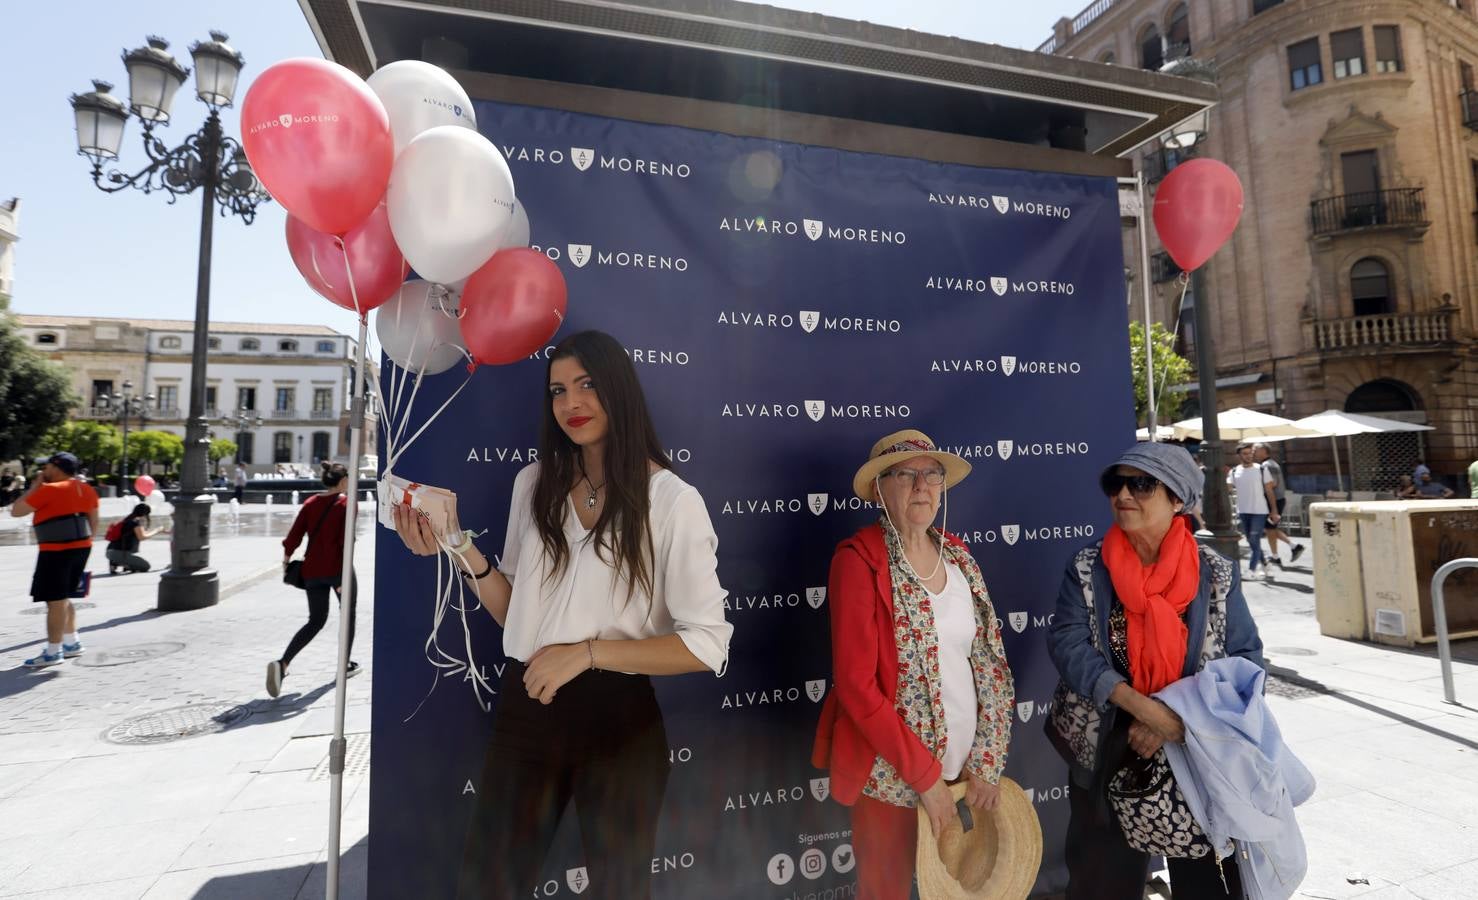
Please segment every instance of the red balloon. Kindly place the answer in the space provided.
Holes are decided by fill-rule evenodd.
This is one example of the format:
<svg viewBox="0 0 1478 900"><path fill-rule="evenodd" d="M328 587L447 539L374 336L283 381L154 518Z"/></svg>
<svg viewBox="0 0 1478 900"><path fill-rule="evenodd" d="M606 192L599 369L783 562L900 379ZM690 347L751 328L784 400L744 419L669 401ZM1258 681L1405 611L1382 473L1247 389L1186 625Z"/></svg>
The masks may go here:
<svg viewBox="0 0 1478 900"><path fill-rule="evenodd" d="M1200 267L1230 238L1243 211L1243 189L1236 173L1222 162L1199 157L1178 165L1160 183L1153 206L1153 220L1162 244L1180 268L1188 272Z"/></svg>
<svg viewBox="0 0 1478 900"><path fill-rule="evenodd" d="M279 204L316 231L341 236L371 213L384 194L395 157L388 116L380 100L359 77L343 66L322 59L298 58L275 63L260 74L245 94L241 115L244 149L255 174Z"/></svg>
<svg viewBox="0 0 1478 900"><path fill-rule="evenodd" d="M463 314L460 325L465 344L473 359L473 364L508 364L525 358L546 344L562 323L567 309L567 293L564 279L557 266L540 252L527 248L512 248L499 251L470 277L462 291L461 307Z"/></svg>
<svg viewBox="0 0 1478 900"><path fill-rule="evenodd" d="M139 496L146 497L153 493L157 485L155 481L151 476L145 474L137 477L134 483L134 487L135 491Z"/></svg>
<svg viewBox="0 0 1478 900"><path fill-rule="evenodd" d="M315 291L337 305L352 311L356 311L355 296L358 296L358 312L367 313L392 298L410 271L391 233L386 206L381 203L367 218L340 238L314 230L293 216L287 216L286 239L294 263L300 273ZM350 270L353 277L353 291L350 284Z"/></svg>

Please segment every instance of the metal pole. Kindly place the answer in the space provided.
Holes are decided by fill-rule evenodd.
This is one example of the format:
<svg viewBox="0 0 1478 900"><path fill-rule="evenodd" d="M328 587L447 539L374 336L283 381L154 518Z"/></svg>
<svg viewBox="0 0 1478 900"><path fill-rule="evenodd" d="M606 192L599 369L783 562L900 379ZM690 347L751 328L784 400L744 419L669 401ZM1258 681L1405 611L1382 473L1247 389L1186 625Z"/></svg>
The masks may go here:
<svg viewBox="0 0 1478 900"><path fill-rule="evenodd" d="M1199 381L1202 429L1201 458L1206 468L1203 507L1203 518L1212 536L1207 540L1214 549L1235 563L1239 558L1238 533L1232 526L1223 466L1224 450L1219 428L1216 383L1215 348L1205 287L1205 265L1191 273L1191 287L1194 305L1195 343Z"/></svg>
<svg viewBox="0 0 1478 900"><path fill-rule="evenodd" d="M122 473L120 477L119 492L118 497L126 497L128 468L128 459L127 440L129 431L128 424L128 398L125 394L121 409L123 425Z"/></svg>
<svg viewBox="0 0 1478 900"><path fill-rule="evenodd" d="M1344 491L1343 482L1343 478L1340 463L1338 456L1337 440L1337 436L1331 435L1330 439L1336 469L1337 483L1337 491Z"/></svg>
<svg viewBox="0 0 1478 900"><path fill-rule="evenodd" d="M1154 375L1150 278L1145 196L1145 184L1143 172L1136 172L1136 180L1140 209L1137 219L1141 256L1141 277L1143 293L1146 365L1146 394L1148 405L1148 417L1147 428L1150 443L1157 441L1157 394L1154 388Z"/></svg>
<svg viewBox="0 0 1478 900"><path fill-rule="evenodd" d="M210 567L210 518L215 499L207 490L208 449L209 441L204 406L206 381L213 222L220 174L223 136L219 116L213 109L205 124L202 144L202 209L190 382L189 418L186 425L185 448L178 495L174 503L174 537L171 543L171 567L160 578L156 607L162 611L198 609L215 605L219 599L218 573Z"/></svg>
<svg viewBox="0 0 1478 900"><path fill-rule="evenodd" d="M1467 557L1454 559L1443 564L1433 575L1430 592L1432 605L1434 627L1437 639L1445 699L1448 703L1457 705L1452 667L1452 661L1444 598L1444 582L1451 573L1461 568L1478 568L1478 558Z"/></svg>
<svg viewBox="0 0 1478 900"><path fill-rule="evenodd" d="M331 807L326 873L326 900L338 900L339 892L343 775L346 751L345 728L347 667L349 660L349 629L357 602L357 585L353 570L353 560L359 491L359 459L362 451L365 409L364 400L365 371L367 363L367 317L362 314L359 330L350 424L350 455L345 525L344 548L341 568L342 584L348 586L348 606L341 601L333 736L329 751Z"/></svg>

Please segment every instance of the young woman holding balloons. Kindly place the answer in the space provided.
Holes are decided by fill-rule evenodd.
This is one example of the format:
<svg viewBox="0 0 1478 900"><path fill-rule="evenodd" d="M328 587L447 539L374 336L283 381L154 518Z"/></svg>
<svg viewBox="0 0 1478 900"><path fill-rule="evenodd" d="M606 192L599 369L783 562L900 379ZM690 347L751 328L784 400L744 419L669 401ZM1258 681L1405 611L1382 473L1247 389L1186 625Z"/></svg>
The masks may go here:
<svg viewBox="0 0 1478 900"><path fill-rule="evenodd" d="M724 590L716 577L716 537L701 495L673 473L657 438L634 367L622 346L611 336L587 330L558 343L548 363L538 462L521 470L514 483L504 546L497 568L453 517L447 534L437 534L423 515L403 504L394 508L396 531L417 556L451 552L482 604L503 629L503 652L509 657L459 879L458 897L512 899L532 896L563 811L572 798L577 806L591 897L634 900L650 896L650 865L669 766L669 747L650 677L725 669L732 628L724 619Z"/></svg>

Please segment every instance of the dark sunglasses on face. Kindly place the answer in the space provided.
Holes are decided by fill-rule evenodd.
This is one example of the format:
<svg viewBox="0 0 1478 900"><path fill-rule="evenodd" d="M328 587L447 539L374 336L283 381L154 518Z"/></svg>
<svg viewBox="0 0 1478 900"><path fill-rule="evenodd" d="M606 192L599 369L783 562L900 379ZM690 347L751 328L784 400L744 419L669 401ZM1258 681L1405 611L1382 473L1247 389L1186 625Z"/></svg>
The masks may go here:
<svg viewBox="0 0 1478 900"><path fill-rule="evenodd" d="M1101 487L1106 496L1111 497L1117 496L1126 484L1129 488L1131 493L1136 499L1143 500L1151 496L1162 482L1150 475L1123 475L1116 473L1106 473L1101 479Z"/></svg>

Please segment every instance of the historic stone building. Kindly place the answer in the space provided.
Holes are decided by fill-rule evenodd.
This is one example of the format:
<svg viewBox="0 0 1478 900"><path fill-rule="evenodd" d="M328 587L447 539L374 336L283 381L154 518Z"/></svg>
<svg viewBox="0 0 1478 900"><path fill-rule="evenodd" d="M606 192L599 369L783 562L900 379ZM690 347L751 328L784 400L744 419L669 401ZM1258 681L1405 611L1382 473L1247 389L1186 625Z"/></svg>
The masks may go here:
<svg viewBox="0 0 1478 900"><path fill-rule="evenodd" d="M1222 407L1248 406L1295 418L1331 407L1424 422L1437 428L1423 435L1355 438L1356 488L1382 488L1424 454L1434 470L1454 480L1478 454L1478 355L1474 342L1478 302L1478 96L1473 72L1478 63L1478 4L1472 0L1100 0L1072 19L1062 19L1040 51L1152 70L1187 54L1213 64L1221 94L1197 153L1225 161L1239 174L1247 196L1242 225L1207 267ZM1194 350L1190 310L1181 308L1176 266L1152 243L1151 277L1158 299L1157 314ZM1332 473L1328 442L1296 441L1287 445L1294 472ZM1176 152L1151 145L1138 153L1151 188L1182 160ZM1125 259L1138 270L1137 250Z"/></svg>

